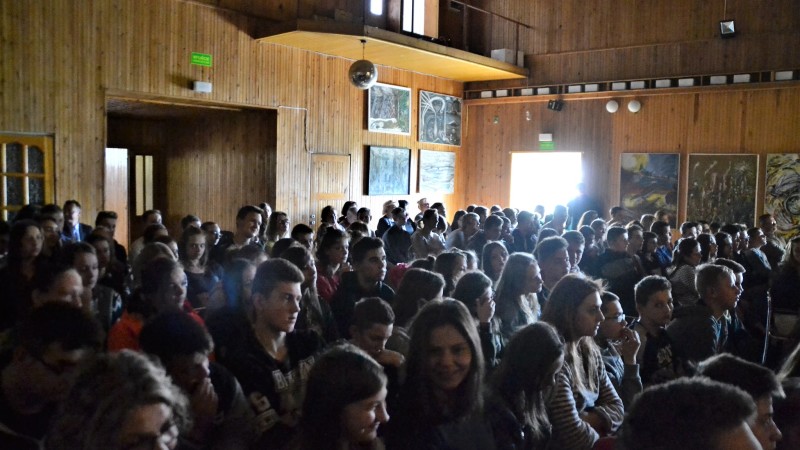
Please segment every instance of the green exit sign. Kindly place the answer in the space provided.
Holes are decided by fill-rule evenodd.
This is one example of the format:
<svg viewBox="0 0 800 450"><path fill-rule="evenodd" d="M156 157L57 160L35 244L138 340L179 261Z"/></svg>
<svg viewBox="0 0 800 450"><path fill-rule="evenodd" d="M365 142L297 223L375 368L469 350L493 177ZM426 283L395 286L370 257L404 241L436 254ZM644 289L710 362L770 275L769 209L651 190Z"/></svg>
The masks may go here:
<svg viewBox="0 0 800 450"><path fill-rule="evenodd" d="M191 65L197 65L207 67L212 67L212 55L195 52L191 52Z"/></svg>
<svg viewBox="0 0 800 450"><path fill-rule="evenodd" d="M553 150L555 149L554 142L555 141L541 141L540 144L540 150Z"/></svg>

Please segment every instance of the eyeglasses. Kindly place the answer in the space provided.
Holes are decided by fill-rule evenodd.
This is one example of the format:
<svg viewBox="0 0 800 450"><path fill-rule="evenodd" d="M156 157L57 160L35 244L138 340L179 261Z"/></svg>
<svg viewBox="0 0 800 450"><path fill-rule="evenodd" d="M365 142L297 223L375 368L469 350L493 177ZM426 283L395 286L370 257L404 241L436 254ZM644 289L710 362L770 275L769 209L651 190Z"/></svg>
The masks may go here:
<svg viewBox="0 0 800 450"><path fill-rule="evenodd" d="M620 315L606 317L605 320L610 322L627 323L625 314L618 314Z"/></svg>

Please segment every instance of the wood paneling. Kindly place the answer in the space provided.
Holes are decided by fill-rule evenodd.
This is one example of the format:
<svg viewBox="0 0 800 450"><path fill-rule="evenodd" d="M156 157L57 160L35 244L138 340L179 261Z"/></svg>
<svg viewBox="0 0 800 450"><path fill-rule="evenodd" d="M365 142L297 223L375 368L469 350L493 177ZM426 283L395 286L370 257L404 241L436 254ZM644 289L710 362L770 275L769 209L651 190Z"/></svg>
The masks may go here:
<svg viewBox="0 0 800 450"><path fill-rule="evenodd" d="M561 113L546 109L547 98L514 98L506 100L474 100L466 102L468 138L462 151L470 161L462 173L467 182L465 193L468 201L484 204L508 204L509 195L509 151L538 151L538 133L553 133L557 151L584 151L584 173L589 189L602 199L606 209L619 203L619 171L621 154L627 152L650 152L679 153L681 157L679 220L685 219L688 154L693 153L743 153L758 154L760 158L757 199L757 212L763 208L764 156L768 153L794 153L800 151L800 83L758 89L730 88L707 90L685 90L671 94L659 93L608 93L568 97ZM621 104L617 114L606 113L605 104L613 96ZM642 103L641 111L635 115L627 111L627 102L635 98ZM530 111L531 121L526 121L525 111Z"/></svg>

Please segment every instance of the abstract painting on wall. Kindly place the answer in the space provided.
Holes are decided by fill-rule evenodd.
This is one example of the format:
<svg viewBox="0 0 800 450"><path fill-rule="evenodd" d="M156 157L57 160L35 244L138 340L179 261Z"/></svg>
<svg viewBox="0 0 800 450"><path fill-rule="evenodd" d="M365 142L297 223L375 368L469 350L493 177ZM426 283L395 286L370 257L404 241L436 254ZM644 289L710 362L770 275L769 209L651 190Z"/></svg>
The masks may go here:
<svg viewBox="0 0 800 450"><path fill-rule="evenodd" d="M755 217L755 198L758 163L757 155L727 154L690 154L689 158L687 216L689 221L705 220L709 222L730 223L741 223L751 227Z"/></svg>
<svg viewBox="0 0 800 450"><path fill-rule="evenodd" d="M425 150L420 150L419 175L419 191L426 194L441 193L454 193L455 157L455 153L451 152L441 152Z"/></svg>
<svg viewBox="0 0 800 450"><path fill-rule="evenodd" d="M419 98L419 142L453 145L457 146L461 144L461 121L462 99L457 97L425 91L420 91Z"/></svg>
<svg viewBox="0 0 800 450"><path fill-rule="evenodd" d="M411 89L403 87L377 83L369 89L368 131L397 134L410 134L411 126Z"/></svg>
<svg viewBox="0 0 800 450"><path fill-rule="evenodd" d="M378 147L372 146L369 150L367 195L409 195L410 168L410 149L406 148Z"/></svg>
<svg viewBox="0 0 800 450"><path fill-rule="evenodd" d="M773 215L777 225L776 232L787 240L800 234L800 154L767 154L766 159L765 198L764 211Z"/></svg>
<svg viewBox="0 0 800 450"><path fill-rule="evenodd" d="M635 217L639 218L644 214L653 214L659 210L667 211L674 223L677 213L679 161L679 154L653 153L623 153L621 157L620 196L620 204L633 212Z"/></svg>

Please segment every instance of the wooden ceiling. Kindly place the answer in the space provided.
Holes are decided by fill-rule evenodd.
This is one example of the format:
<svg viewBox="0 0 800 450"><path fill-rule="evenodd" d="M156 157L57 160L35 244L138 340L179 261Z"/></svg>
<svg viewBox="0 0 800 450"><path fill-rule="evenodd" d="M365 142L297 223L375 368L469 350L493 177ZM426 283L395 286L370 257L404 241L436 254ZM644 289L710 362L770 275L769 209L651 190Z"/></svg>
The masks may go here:
<svg viewBox="0 0 800 450"><path fill-rule="evenodd" d="M376 64L432 75L463 82L526 78L529 74L527 69L479 55L408 36L368 26L328 21L296 20L272 27L264 37L256 39L261 42L289 46L328 55L341 57L354 60L362 59L362 48L360 38L367 41L364 51L364 57Z"/></svg>

